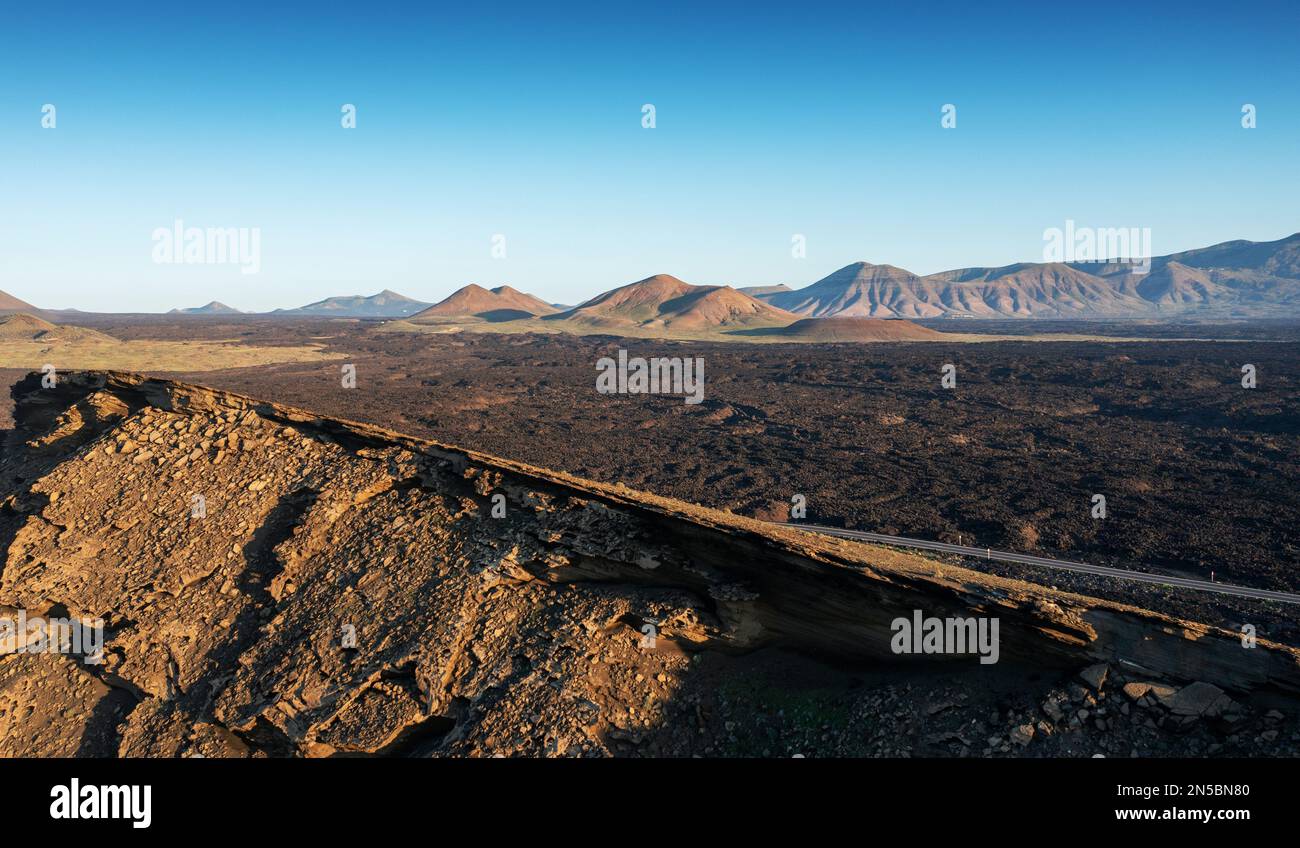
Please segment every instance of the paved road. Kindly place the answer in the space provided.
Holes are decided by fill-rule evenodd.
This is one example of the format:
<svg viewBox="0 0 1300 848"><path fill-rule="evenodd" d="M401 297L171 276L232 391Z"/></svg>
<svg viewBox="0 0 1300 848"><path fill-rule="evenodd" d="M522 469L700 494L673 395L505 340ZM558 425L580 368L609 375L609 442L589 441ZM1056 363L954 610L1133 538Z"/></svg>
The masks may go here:
<svg viewBox="0 0 1300 848"><path fill-rule="evenodd" d="M785 526L817 533L905 548L912 548L956 554L973 558L1039 566L1074 572L1168 586L1173 586L1219 594L1300 604L1300 595L1193 579L1145 573L1124 569L1039 557L1030 555L866 532L798 523L778 522Z"/></svg>

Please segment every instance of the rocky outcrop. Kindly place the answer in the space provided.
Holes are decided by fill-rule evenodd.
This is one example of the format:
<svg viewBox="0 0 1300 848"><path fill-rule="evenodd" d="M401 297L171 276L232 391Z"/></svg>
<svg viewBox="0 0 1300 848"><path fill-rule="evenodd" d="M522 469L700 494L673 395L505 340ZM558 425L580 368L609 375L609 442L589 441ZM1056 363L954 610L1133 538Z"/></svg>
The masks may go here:
<svg viewBox="0 0 1300 848"><path fill-rule="evenodd" d="M856 669L890 669L900 680L941 668L975 681L1072 673L1088 665L1090 685L1118 690L1130 678L1202 685L1182 689L1167 708L1182 719L1226 712L1205 686L1226 697L1290 699L1300 693L1298 652L1263 640L1248 651L1227 626L1174 620L1147 611L994 577L910 554L802 532L217 390L120 373L83 372L44 390L37 374L15 387L17 425L4 452L0 604L32 613L105 621L103 662L54 653L0 656L0 753L55 751L89 755L590 754L726 752L705 730L730 723L703 706L744 679L745 658L777 651L785 663L817 662ZM916 610L938 617L995 616L1000 622L1000 663L983 667L968 655L898 655L891 649L891 622ZM1019 715L1011 745L1028 752L1038 743Z"/></svg>

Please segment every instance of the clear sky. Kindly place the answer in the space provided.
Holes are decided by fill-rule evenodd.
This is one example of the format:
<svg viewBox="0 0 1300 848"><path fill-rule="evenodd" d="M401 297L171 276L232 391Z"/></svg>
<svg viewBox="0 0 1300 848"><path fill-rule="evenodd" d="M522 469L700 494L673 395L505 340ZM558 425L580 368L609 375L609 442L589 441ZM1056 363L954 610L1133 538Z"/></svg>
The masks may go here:
<svg viewBox="0 0 1300 848"><path fill-rule="evenodd" d="M468 282L511 286L570 303L660 271L697 283L805 285L856 259L893 264L918 272L1041 260L1045 227L1150 227L1156 255L1237 238L1272 240L1300 231L1300 3L884 4L755 3L429 4L358 3L74 4L6 3L0 27L0 289L46 308L148 312L218 300L259 311L387 288L433 302ZM151 233L179 219L188 226L259 228L261 272L245 276L235 265L155 264ZM357 129L339 126L346 102L357 106ZM957 106L956 129L939 125L944 103ZM1257 107L1257 128L1240 126L1245 103ZM792 235L806 236L806 258L791 257ZM642 128L642 105L655 104L656 128ZM56 106L56 129L40 126L46 103ZM492 256L495 234L505 235L505 258Z"/></svg>

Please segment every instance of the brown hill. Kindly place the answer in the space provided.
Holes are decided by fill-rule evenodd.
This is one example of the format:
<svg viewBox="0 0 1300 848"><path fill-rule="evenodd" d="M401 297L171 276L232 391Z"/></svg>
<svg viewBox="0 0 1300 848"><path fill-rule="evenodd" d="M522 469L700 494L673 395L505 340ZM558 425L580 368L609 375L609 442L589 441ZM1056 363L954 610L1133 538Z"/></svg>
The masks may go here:
<svg viewBox="0 0 1300 848"><path fill-rule="evenodd" d="M825 318L807 318L799 320L777 332L781 335L799 339L832 342L921 341L942 340L946 334L900 319L883 319L834 316Z"/></svg>
<svg viewBox="0 0 1300 848"><path fill-rule="evenodd" d="M701 286L689 284L669 275L659 274L606 292L568 311L549 316L547 320L562 321L615 330L619 328L661 329L696 331L718 328L773 326L792 322L797 316L727 286Z"/></svg>
<svg viewBox="0 0 1300 848"><path fill-rule="evenodd" d="M17 313L0 317L0 340L9 341L17 341L62 342L96 340L103 341L118 341L111 336L91 329L69 325L57 325L27 313Z"/></svg>
<svg viewBox="0 0 1300 848"><path fill-rule="evenodd" d="M57 329L57 325L27 313L17 313L0 318L0 338L7 339L34 339L50 331Z"/></svg>
<svg viewBox="0 0 1300 848"><path fill-rule="evenodd" d="M492 321L502 321L550 315L558 311L539 298L504 285L490 290L474 284L468 284L443 300L412 316L411 320L435 317L477 317Z"/></svg>

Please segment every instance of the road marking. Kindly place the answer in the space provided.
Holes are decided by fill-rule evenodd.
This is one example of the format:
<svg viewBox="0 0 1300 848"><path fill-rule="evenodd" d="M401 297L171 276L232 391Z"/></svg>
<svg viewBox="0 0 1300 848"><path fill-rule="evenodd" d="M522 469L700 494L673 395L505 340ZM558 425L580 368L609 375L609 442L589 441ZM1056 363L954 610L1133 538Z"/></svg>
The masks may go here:
<svg viewBox="0 0 1300 848"><path fill-rule="evenodd" d="M1151 574L1123 569L1001 551L994 557L990 547L981 552L978 548L925 540L823 526L774 521L778 525L821 534L900 547L936 551L978 558L979 553L985 553L985 559L1045 567L1097 576L1105 576L1159 585L1179 587L1225 595L1300 604L1300 595L1288 593L1186 578Z"/></svg>

